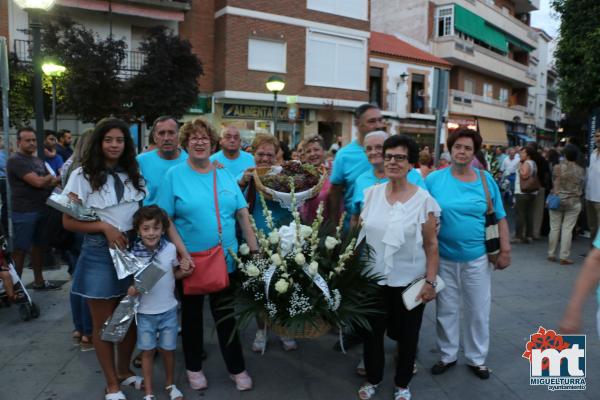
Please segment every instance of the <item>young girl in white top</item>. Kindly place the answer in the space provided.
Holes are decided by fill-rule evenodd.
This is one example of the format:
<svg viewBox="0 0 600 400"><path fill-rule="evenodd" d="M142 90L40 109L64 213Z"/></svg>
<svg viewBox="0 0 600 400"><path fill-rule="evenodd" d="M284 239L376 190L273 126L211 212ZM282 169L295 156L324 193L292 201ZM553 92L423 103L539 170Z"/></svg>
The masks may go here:
<svg viewBox="0 0 600 400"><path fill-rule="evenodd" d="M132 228L132 216L139 207L139 203L145 196L145 186L135 159L135 149L127 124L119 119L109 118L100 121L95 128L81 166L73 171L64 189L64 193L85 206L94 209L100 218L98 222L81 222L64 213L63 222L65 229L76 232L85 233L80 255L74 275L71 291L87 299L92 317L93 332L92 336L97 358L106 379L105 400L122 400L126 398L120 390L120 385L134 385L140 389L142 378L136 376L129 368L130 359L135 343L135 329L131 329L118 347L117 366L115 362L113 343L101 340L100 331L106 319L110 317L129 287L131 279L118 279L109 251L109 246L118 246L125 249L128 243L127 234Z"/></svg>
<svg viewBox="0 0 600 400"><path fill-rule="evenodd" d="M156 283L149 293L140 295L139 305L137 312L137 346L142 352L142 367L144 378L145 400L151 400L155 399L152 388L153 363L156 349L162 354L166 374L166 389L171 400L183 400L183 395L173 383L174 365L174 355L176 347L178 334L177 301L174 294L175 286L175 279L180 279L191 274L192 270L187 259L182 259L181 265L177 259L176 249L174 245L166 240L164 235L169 225L169 219L165 211L155 205L143 207L136 212L133 218L133 226L140 239L136 240L133 247L133 254L146 263L153 261L165 271L165 275ZM131 286L127 292L131 295L139 295L135 287Z"/></svg>

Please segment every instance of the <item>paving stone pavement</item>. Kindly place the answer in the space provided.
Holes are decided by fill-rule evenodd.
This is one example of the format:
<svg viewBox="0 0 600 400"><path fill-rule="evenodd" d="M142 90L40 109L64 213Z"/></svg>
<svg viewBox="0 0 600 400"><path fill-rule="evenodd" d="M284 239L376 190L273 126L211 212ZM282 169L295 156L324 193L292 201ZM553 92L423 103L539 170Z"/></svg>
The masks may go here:
<svg viewBox="0 0 600 400"><path fill-rule="evenodd" d="M549 392L546 387L529 385L529 363L520 356L530 335L541 325L549 329L556 328L583 259L576 256L587 251L588 241L579 237L573 244L573 257L578 262L573 266L563 266L545 261L546 241L537 241L532 245L513 245L513 264L507 271L493 272L493 299L491 321L491 343L488 363L493 373L488 381L481 381L468 370L461 353L457 366L439 376L432 376L427 369L438 360L435 348L435 305L428 305L421 330L417 364L419 371L410 384L414 399L434 400L453 399L600 399L600 353L595 325L596 302L590 299L585 310L585 331L588 335L587 350L587 390L578 392L571 391ZM35 321L21 322L16 307L0 309L0 400L99 400L103 398L103 380L94 352L81 353L72 343L70 335L72 327L68 297L69 282L59 292L32 292L33 299L41 306L41 316ZM273 335L264 357L249 351L254 327L247 328L242 335L247 366L255 382L254 390L244 393L237 392L227 374L217 345L210 313L205 309L207 358L204 368L209 382L209 389L201 393L191 390L186 383L180 342L177 353L176 383L188 399L288 399L354 399L362 379L353 373L361 352L354 348L345 355L331 350L337 338L332 334L312 341L301 341L299 351L285 353ZM385 377L376 399L391 399L393 387L392 371L394 342L385 343L388 351ZM168 399L166 393L160 389L164 381L161 365L155 367L155 384L157 399ZM48 279L65 279L68 275L64 269L45 273ZM128 399L142 399L142 393L127 389ZM31 270L26 270L24 282L32 281Z"/></svg>

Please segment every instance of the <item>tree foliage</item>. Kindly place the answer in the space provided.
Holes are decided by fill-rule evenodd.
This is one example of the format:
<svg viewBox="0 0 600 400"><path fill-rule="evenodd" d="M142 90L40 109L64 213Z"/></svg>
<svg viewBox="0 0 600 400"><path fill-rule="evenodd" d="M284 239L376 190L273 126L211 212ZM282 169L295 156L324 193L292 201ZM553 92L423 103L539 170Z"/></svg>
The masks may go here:
<svg viewBox="0 0 600 400"><path fill-rule="evenodd" d="M197 80L202 73L202 66L200 61L192 51L190 41L184 40L165 27L159 26L150 30L148 35L139 48L145 55L145 63L138 74L128 82L128 97L132 105L131 110L136 116L145 118L147 124L151 124L156 118L162 115L171 115L179 118L196 102L198 93Z"/></svg>
<svg viewBox="0 0 600 400"><path fill-rule="evenodd" d="M600 106L600 17L600 0L552 0L552 6L561 16L560 36L555 54L557 71L560 77L559 88L562 109L568 113L587 113L592 109Z"/></svg>
<svg viewBox="0 0 600 400"><path fill-rule="evenodd" d="M31 66L20 63L15 53L11 53L9 57L9 61L8 65L9 69L9 122L10 126L19 128L23 126L30 125L30 120L34 118L33 101L33 83ZM0 123L3 123L3 117L0 112ZM2 100L0 97L0 105Z"/></svg>
<svg viewBox="0 0 600 400"><path fill-rule="evenodd" d="M44 56L57 61L66 67L66 73L60 82L65 94L61 109L76 114L83 122L95 122L106 116L112 115L129 119L128 111L122 106L126 101L123 94L123 82L119 77L126 54L126 44L124 40L111 38L102 39L91 30L87 29L83 26L68 19L60 19L45 25L42 40L42 45Z"/></svg>

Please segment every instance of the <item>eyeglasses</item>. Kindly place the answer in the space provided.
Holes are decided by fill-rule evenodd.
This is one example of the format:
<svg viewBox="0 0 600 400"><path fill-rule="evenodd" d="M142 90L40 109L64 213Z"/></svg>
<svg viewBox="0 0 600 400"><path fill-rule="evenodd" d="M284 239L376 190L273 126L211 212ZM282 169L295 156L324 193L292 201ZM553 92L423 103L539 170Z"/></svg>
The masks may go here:
<svg viewBox="0 0 600 400"><path fill-rule="evenodd" d="M391 161L392 159L397 162L402 162L407 160L408 158L408 156L404 154L385 154L383 158L384 158L384 161Z"/></svg>
<svg viewBox="0 0 600 400"><path fill-rule="evenodd" d="M204 137L191 137L190 139L189 137L189 142L193 144L200 143L209 143L211 142L210 138Z"/></svg>

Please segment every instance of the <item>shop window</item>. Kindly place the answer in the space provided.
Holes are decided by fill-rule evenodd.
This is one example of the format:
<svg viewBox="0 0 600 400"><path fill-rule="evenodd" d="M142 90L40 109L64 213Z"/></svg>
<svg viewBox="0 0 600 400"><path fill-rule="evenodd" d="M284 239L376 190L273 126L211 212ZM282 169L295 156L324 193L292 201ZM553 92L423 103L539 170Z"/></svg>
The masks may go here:
<svg viewBox="0 0 600 400"><path fill-rule="evenodd" d="M286 43L268 40L253 39L249 39L248 46L248 69L253 70L286 73Z"/></svg>
<svg viewBox="0 0 600 400"><path fill-rule="evenodd" d="M425 80L425 75L421 74L411 74L411 113L416 113L425 114L425 92L424 88Z"/></svg>
<svg viewBox="0 0 600 400"><path fill-rule="evenodd" d="M332 144L337 141L337 138L342 136L342 123L338 122L329 122L319 121L318 124L318 133L323 139L325 143L325 150L329 149Z"/></svg>
<svg viewBox="0 0 600 400"><path fill-rule="evenodd" d="M309 85L357 90L365 90L367 65L367 47L365 39L316 32L311 30L308 34L306 57L306 84Z"/></svg>
<svg viewBox="0 0 600 400"><path fill-rule="evenodd" d="M369 102L376 105L380 108L384 107L383 106L383 82L382 84L383 69L376 67L370 67L369 86Z"/></svg>

